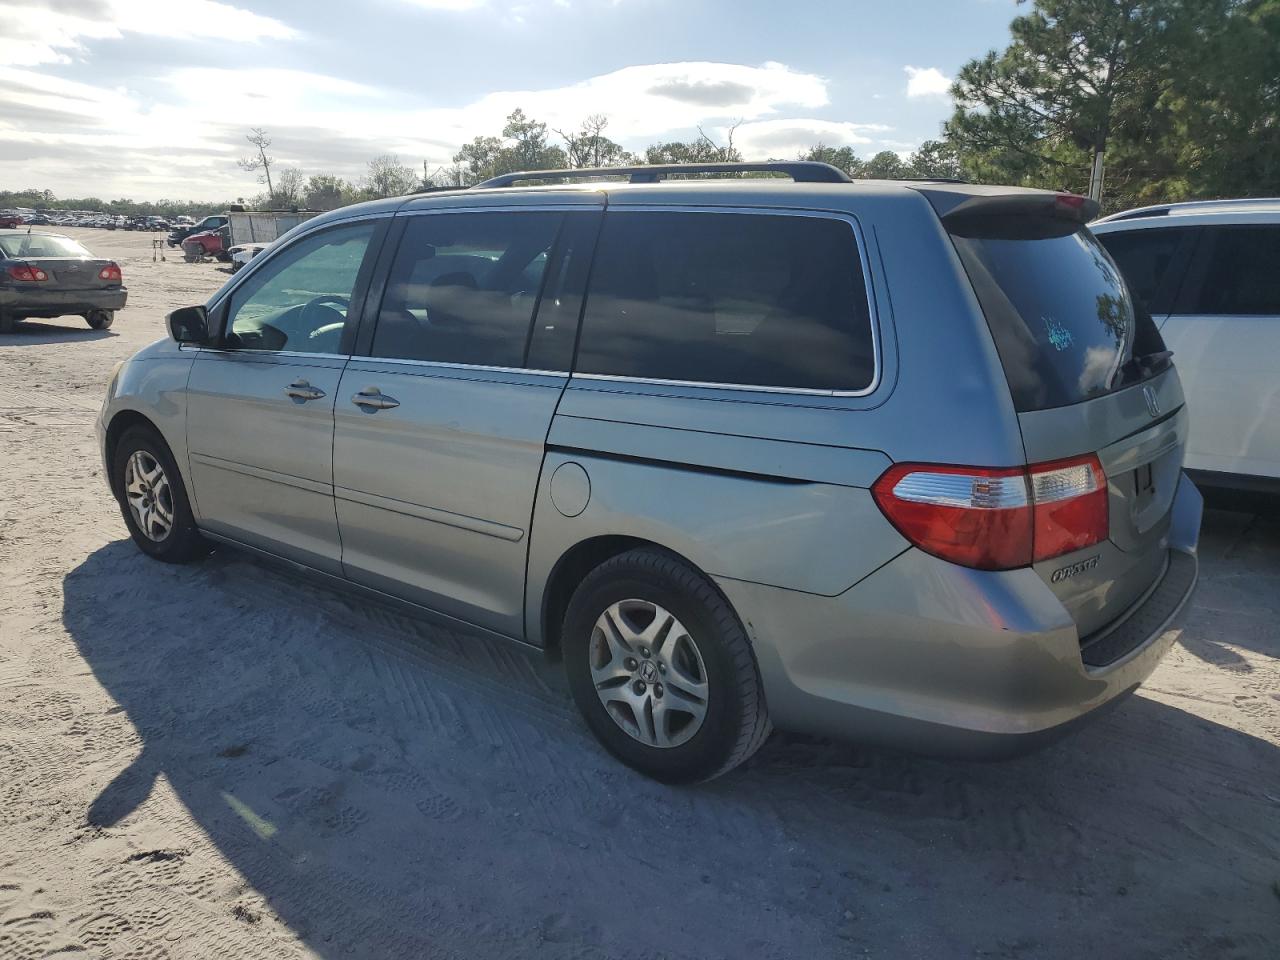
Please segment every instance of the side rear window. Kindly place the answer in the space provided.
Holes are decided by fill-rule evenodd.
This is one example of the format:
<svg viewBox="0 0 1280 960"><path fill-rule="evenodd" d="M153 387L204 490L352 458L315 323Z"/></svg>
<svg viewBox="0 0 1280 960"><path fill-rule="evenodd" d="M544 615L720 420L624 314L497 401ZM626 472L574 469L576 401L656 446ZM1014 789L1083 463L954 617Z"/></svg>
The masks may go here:
<svg viewBox="0 0 1280 960"><path fill-rule="evenodd" d="M502 367L523 367L531 320L550 254L564 215L558 212L440 213L410 218L389 273L370 351L374 357Z"/></svg>
<svg viewBox="0 0 1280 960"><path fill-rule="evenodd" d="M1191 312L1208 315L1280 315L1280 225L1274 226L1209 228L1210 258L1207 268Z"/></svg>
<svg viewBox="0 0 1280 960"><path fill-rule="evenodd" d="M874 345L866 285L854 229L846 220L818 216L732 213L623 211L606 213L591 277L575 369L582 373L701 383L817 390L861 391L871 386L875 375Z"/></svg>
<svg viewBox="0 0 1280 960"><path fill-rule="evenodd" d="M1099 234L1098 239L1117 263L1134 298L1154 314L1165 314L1171 310L1177 277L1171 276L1170 271L1183 245L1191 241L1194 231L1189 228L1158 228Z"/></svg>

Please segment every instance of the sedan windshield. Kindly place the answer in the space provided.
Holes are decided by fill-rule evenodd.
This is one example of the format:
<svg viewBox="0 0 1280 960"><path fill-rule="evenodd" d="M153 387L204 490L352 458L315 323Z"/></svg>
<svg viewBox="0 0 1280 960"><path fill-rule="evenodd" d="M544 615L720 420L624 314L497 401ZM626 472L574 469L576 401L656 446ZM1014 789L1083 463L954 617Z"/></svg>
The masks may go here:
<svg viewBox="0 0 1280 960"><path fill-rule="evenodd" d="M92 254L76 242L64 236L41 234L20 234L18 235L0 236L0 253L9 258L71 257L76 258L91 258Z"/></svg>

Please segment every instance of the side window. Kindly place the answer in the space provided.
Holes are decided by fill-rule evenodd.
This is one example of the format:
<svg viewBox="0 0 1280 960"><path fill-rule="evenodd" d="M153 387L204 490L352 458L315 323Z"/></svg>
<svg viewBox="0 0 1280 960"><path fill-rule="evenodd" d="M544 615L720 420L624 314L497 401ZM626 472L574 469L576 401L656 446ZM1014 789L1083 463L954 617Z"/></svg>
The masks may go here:
<svg viewBox="0 0 1280 960"><path fill-rule="evenodd" d="M1170 289L1170 269L1182 245L1193 240L1193 230L1185 228L1154 228L1099 234L1098 239L1116 262L1134 298L1151 313L1162 314L1169 312L1174 291Z"/></svg>
<svg viewBox="0 0 1280 960"><path fill-rule="evenodd" d="M1193 313L1210 315L1280 315L1280 224L1257 227L1223 227L1210 229L1211 252L1207 271L1200 286Z"/></svg>
<svg viewBox="0 0 1280 960"><path fill-rule="evenodd" d="M314 353L337 353L341 349L342 333L359 273L377 224L368 222L315 233L294 243L275 256L231 294L224 346L233 348Z"/></svg>
<svg viewBox="0 0 1280 960"><path fill-rule="evenodd" d="M548 211L494 212L429 214L410 218L389 274L370 351L374 357L490 366L523 367L531 320L549 258L564 215Z"/></svg>
<svg viewBox="0 0 1280 960"><path fill-rule="evenodd" d="M582 373L736 385L827 390L862 390L874 379L874 349L866 289L854 231L847 221L826 217L758 214L655 212L607 212L593 268L575 370Z"/></svg>

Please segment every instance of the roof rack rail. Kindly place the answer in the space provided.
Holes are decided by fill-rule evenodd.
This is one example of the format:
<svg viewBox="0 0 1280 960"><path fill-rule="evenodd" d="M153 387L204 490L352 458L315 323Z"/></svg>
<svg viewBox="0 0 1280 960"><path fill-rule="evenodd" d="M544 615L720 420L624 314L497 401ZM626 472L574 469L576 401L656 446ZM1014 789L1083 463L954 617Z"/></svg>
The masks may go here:
<svg viewBox="0 0 1280 960"><path fill-rule="evenodd" d="M763 172L784 174L796 182L815 183L848 183L853 182L845 172L829 164L812 161L792 161L788 162L740 162L667 164L552 170L533 170L506 174L488 179L475 185L476 189L505 187L524 181L562 179L592 179L604 177L627 177L630 183L655 183L666 177L690 174L719 174Z"/></svg>

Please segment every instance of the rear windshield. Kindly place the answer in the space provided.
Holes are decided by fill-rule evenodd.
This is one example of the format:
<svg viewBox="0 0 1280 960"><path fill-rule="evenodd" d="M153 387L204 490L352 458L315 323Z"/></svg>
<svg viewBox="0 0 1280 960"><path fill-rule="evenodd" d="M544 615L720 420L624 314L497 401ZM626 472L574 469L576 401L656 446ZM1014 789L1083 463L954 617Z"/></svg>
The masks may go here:
<svg viewBox="0 0 1280 960"><path fill-rule="evenodd" d="M16 236L0 236L0 252L11 258L68 257L83 258L92 256L87 250L77 243L65 237L53 235L33 234L23 234Z"/></svg>
<svg viewBox="0 0 1280 960"><path fill-rule="evenodd" d="M1164 347L1149 315L1140 316L1113 260L1088 229L1045 223L1042 230L1018 217L1018 224L991 222L952 229L952 237L987 319L1018 411L1028 411L1068 405L1098 397L1160 372L1162 365L1133 362L1135 357L1158 356Z"/></svg>

